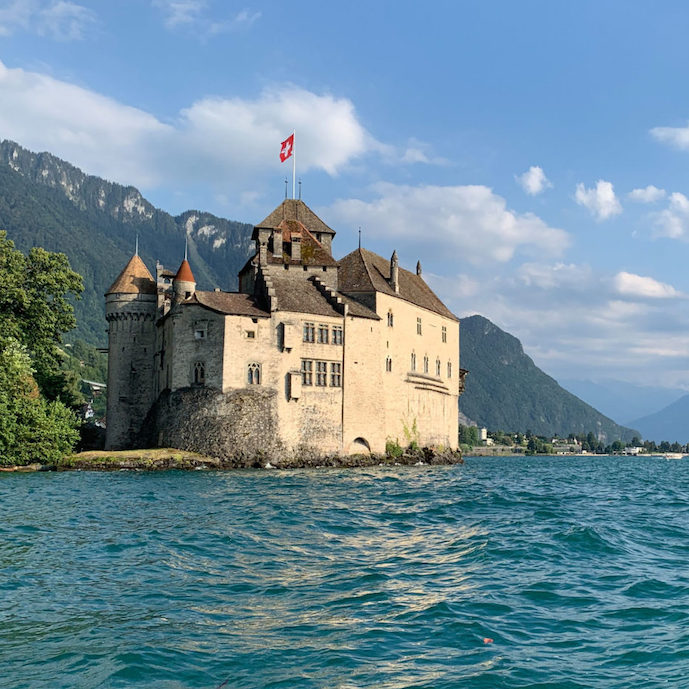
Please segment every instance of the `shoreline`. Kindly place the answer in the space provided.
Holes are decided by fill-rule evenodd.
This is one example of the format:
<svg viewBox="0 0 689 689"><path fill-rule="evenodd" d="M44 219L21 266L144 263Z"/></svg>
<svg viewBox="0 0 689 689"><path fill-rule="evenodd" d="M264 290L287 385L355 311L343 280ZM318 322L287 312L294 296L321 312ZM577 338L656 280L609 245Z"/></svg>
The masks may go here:
<svg viewBox="0 0 689 689"><path fill-rule="evenodd" d="M89 451L67 456L55 465L40 464L0 467L0 473L29 473L41 471L98 471L102 472L128 470L136 471L199 470L276 469L329 468L348 468L378 466L451 465L464 463L460 451L438 451L432 448L421 448L412 451L408 450L398 457L374 454L337 455L290 457L282 459L248 456L229 459L221 459L172 448L114 451Z"/></svg>

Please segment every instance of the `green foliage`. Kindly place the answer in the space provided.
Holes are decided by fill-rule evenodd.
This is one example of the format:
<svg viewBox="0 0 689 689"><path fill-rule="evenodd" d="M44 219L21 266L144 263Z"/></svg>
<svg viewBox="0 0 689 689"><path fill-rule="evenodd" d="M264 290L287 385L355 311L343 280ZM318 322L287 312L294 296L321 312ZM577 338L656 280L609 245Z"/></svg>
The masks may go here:
<svg viewBox="0 0 689 689"><path fill-rule="evenodd" d="M26 256L15 249L13 242L7 239L7 233L0 230L0 332L24 345L30 357L35 376L42 393L50 399L62 399L69 404L71 400L68 382L59 372L61 361L61 352L58 346L64 333L75 326L74 310L68 300L68 296L78 297L83 287L81 276L72 270L65 255L48 252L41 248L33 247Z"/></svg>
<svg viewBox="0 0 689 689"><path fill-rule="evenodd" d="M397 458L401 457L404 452L404 450L399 444L398 440L387 439L386 444L386 455L389 457L397 459Z"/></svg>
<svg viewBox="0 0 689 689"><path fill-rule="evenodd" d="M475 426L467 426L459 425L459 443L469 447L473 447L479 444L479 439L478 428Z"/></svg>
<svg viewBox="0 0 689 689"><path fill-rule="evenodd" d="M73 413L60 401L47 401L40 393L33 375L31 360L26 348L12 337L1 337L0 342L0 464L54 463L71 450L78 439L78 422Z"/></svg>
<svg viewBox="0 0 689 689"><path fill-rule="evenodd" d="M408 448L413 451L417 451L419 448L419 434L416 417L414 417L410 426L407 420L403 419L402 423L403 427L403 431Z"/></svg>
<svg viewBox="0 0 689 689"><path fill-rule="evenodd" d="M524 432L528 429L542 437L565 436L569 433L584 433L593 427L610 441L615 439L630 440L636 432L618 425L558 385L556 381L538 368L524 352L520 341L481 316L473 316L461 320L462 345L461 350L461 366L471 371L466 380L466 388L460 399L460 409L466 416L489 428L501 428L511 432Z"/></svg>

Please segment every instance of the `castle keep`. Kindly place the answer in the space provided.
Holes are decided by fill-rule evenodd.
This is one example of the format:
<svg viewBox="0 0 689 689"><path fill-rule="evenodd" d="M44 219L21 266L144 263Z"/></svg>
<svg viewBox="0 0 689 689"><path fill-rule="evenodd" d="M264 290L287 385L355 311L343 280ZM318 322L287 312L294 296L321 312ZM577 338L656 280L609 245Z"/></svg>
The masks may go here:
<svg viewBox="0 0 689 689"><path fill-rule="evenodd" d="M336 262L331 253L335 233L300 200L287 199L253 229L256 251L239 273L239 292L197 290L193 272L186 257L176 274L157 265L155 281L139 256L134 255L105 295L109 342L107 449L124 449L140 443L176 447L222 456L238 452L329 453L384 452L386 440L456 449L458 444L458 398L463 388L463 372L459 365L459 322L424 282L419 264L414 274L399 267L396 251L389 260L360 248Z"/></svg>

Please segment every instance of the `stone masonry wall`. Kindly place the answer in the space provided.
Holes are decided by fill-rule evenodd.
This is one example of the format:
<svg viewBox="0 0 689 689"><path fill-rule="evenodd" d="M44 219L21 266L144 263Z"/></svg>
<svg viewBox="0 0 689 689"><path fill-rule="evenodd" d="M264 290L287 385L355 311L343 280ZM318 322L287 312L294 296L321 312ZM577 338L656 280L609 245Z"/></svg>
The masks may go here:
<svg viewBox="0 0 689 689"><path fill-rule="evenodd" d="M276 394L275 390L257 389L241 389L225 393L207 388L185 388L170 392L163 392L151 411L143 427L149 430L141 435L137 444L141 447L172 447L195 452L225 460L245 461L255 459L263 463L284 457L285 451L280 439L277 427Z"/></svg>

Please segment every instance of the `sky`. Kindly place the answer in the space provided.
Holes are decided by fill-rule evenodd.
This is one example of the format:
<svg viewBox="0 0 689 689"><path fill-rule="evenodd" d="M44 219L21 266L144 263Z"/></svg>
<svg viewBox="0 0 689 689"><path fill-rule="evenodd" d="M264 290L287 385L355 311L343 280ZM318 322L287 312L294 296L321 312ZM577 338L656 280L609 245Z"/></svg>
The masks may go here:
<svg viewBox="0 0 689 689"><path fill-rule="evenodd" d="M255 224L281 202L293 167L279 161L280 142L296 129L296 162L304 199L337 233L334 250L341 257L356 247L359 227L364 246L387 257L396 248L402 266L412 270L420 259L425 279L459 317L479 313L519 338L535 363L557 379L615 380L689 390L689 92L686 81L689 58L689 4L683 1L579 0L575 3L532 0L294 2L190 0L0 0L0 135L34 151L48 151L92 174L137 187L153 204L174 214L194 208Z"/></svg>

